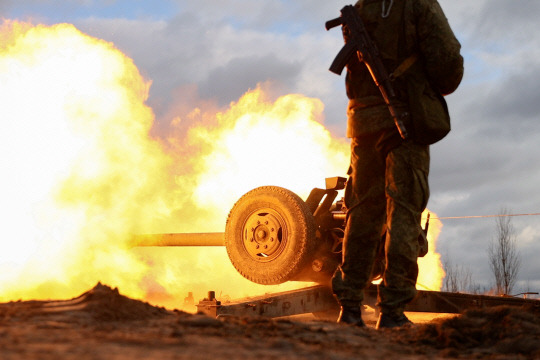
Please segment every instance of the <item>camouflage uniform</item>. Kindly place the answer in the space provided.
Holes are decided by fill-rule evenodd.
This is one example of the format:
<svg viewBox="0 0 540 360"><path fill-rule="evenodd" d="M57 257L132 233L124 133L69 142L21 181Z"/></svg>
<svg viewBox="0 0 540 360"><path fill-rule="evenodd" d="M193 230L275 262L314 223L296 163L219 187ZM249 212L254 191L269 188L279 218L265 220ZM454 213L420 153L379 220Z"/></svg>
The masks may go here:
<svg viewBox="0 0 540 360"><path fill-rule="evenodd" d="M401 139L387 108L365 65L356 58L349 62L346 80L347 94L349 98L347 136L351 138L351 161L344 203L348 209L343 251L343 259L332 280L333 290L342 306L356 306L362 302L364 289L370 281L381 238L386 232L383 245L385 265L382 282L379 286L378 304L382 313L401 315L406 304L416 295L418 239L421 230L420 218L428 200L429 145L422 144L422 139L417 136L411 120L404 123L412 137L405 141ZM460 46L436 0L395 0L388 17L382 18L383 0L361 0L355 4L372 38L377 45L389 74L412 55L417 59L393 83L399 100L398 106L411 113L413 119L419 110L433 117L447 116L446 105L441 95L452 93L460 83L463 73L463 59L460 54ZM409 105L411 79L415 79L414 86L421 86L419 100L424 110L412 109ZM344 28L345 42L348 38L348 29ZM384 1L386 9L391 1Z"/></svg>

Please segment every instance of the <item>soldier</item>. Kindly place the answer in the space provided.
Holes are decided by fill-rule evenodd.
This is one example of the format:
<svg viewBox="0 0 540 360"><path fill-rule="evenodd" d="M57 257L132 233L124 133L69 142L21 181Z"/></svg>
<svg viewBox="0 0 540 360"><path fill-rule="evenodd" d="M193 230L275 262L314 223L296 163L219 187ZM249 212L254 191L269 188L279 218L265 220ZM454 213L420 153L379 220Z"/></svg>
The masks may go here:
<svg viewBox="0 0 540 360"><path fill-rule="evenodd" d="M348 110L347 135L351 139L351 159L345 196L347 214L342 263L336 271L332 280L333 291L341 306L338 322L365 326L360 313L365 288L371 280L379 245L383 246L383 260L382 281L378 288L378 306L381 310L376 329L399 327L411 323L404 313L405 305L416 296L418 241L421 232L420 217L428 202L429 144L434 142L424 130L426 123L449 127L449 116L443 96L451 93L459 86L463 73L463 60L459 45L437 0L360 0L355 4L370 36L377 46L387 71L392 74L393 84L398 99L397 107L410 115L404 121L409 137L403 141L379 91L365 65L355 55L347 65L346 90L349 101ZM342 26L346 43L349 36L347 26Z"/></svg>

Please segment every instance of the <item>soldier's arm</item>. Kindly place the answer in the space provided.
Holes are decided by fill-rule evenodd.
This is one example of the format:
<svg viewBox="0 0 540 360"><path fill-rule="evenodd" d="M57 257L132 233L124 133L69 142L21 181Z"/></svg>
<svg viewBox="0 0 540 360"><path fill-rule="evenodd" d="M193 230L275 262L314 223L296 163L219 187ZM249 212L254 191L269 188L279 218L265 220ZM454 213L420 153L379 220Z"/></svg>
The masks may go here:
<svg viewBox="0 0 540 360"><path fill-rule="evenodd" d="M359 60L358 56L351 56L347 65L347 70L345 85L346 83L346 91L348 99L353 99L359 96L358 95L354 84L359 84L367 81L372 82L371 77L364 64ZM346 26L342 26L342 31L345 44L349 41L350 37L350 29ZM374 85L374 92L378 95L378 91Z"/></svg>
<svg viewBox="0 0 540 360"><path fill-rule="evenodd" d="M439 4L436 0L418 0L415 5L415 14L417 22L417 31L419 42L419 49L424 59L427 73L431 81L443 95L449 94L456 90L463 76L463 58L460 54L461 45L455 36Z"/></svg>

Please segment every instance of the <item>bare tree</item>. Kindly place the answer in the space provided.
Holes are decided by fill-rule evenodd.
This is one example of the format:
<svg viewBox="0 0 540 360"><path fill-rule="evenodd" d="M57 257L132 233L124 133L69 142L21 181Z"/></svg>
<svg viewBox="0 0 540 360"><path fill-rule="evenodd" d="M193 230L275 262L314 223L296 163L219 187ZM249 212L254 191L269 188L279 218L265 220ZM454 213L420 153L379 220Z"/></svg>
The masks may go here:
<svg viewBox="0 0 540 360"><path fill-rule="evenodd" d="M475 284L472 277L472 273L469 267L465 267L462 265L459 266L452 263L451 259L446 259L443 263L443 265L446 275L443 282L443 290L451 292L455 292L478 293L479 289L479 286Z"/></svg>
<svg viewBox="0 0 540 360"><path fill-rule="evenodd" d="M507 210L503 208L496 219L496 237L492 239L488 249L488 253L490 266L495 279L496 290L498 294L510 294L516 282L521 262L517 249L517 243L515 231L510 217L501 215L508 214Z"/></svg>
<svg viewBox="0 0 540 360"><path fill-rule="evenodd" d="M454 265L450 259L445 259L443 262L443 267L445 272L445 276L443 282L443 290L450 292L459 292L458 282L458 278L457 269Z"/></svg>

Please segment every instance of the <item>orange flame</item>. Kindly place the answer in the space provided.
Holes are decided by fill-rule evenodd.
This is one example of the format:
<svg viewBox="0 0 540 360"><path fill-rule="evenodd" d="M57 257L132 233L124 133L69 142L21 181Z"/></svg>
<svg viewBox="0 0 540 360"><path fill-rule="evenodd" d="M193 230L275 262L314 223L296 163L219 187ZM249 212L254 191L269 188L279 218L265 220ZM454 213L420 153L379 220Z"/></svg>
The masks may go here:
<svg viewBox="0 0 540 360"><path fill-rule="evenodd" d="M442 228L442 222L440 221L435 213L431 213L427 237L428 241L428 252L423 258L418 258L419 274L417 284L417 289L424 290L440 291L442 287L445 274L442 264L440 255L436 250L437 240ZM429 210L426 209L423 214L422 218L426 220Z"/></svg>
<svg viewBox="0 0 540 360"><path fill-rule="evenodd" d="M73 295L86 289L99 279L112 284L122 283L125 292L138 296L144 295L136 281L127 281L142 277L147 266L134 256L118 250L129 234L154 221L164 211L161 200L165 196L158 183L168 183L167 170L172 158L165 155L160 144L147 136L154 118L151 109L144 105L150 84L144 82L133 63L110 44L84 35L71 25L64 24L48 27L8 22L2 25L1 34L6 41L0 53L2 114L1 149L4 172L1 189L2 199L3 241L0 264L2 271L0 277L1 299Z"/></svg>
<svg viewBox="0 0 540 360"><path fill-rule="evenodd" d="M343 174L348 166L349 148L345 140L334 138L322 123L322 102L299 95L287 95L270 102L260 88L250 91L225 111L206 116L212 121L192 126L186 135L175 125L183 119L176 119L166 144L150 137L149 132L154 120L152 110L145 104L150 84L142 78L132 61L108 43L83 34L71 25L36 26L7 21L0 27L0 66L2 127L0 145L4 174L0 188L3 200L0 217L4 223L0 256L0 301L32 298L69 297L82 292L100 281L120 288L124 294L178 308L188 291L195 291L195 299L202 298L204 291L213 290L235 297L265 293L277 288L253 284L236 273L223 248L128 249L125 244L133 233L223 231L227 212L241 195L258 185L277 185L290 189L305 198L312 187L321 187L325 177ZM430 255L436 258L428 267L441 266L431 243ZM299 286L293 283L277 286L281 291ZM436 288L432 281L420 279L426 286ZM201 110L196 108L190 116L196 117Z"/></svg>

